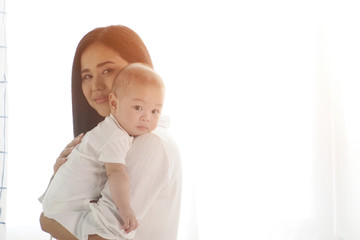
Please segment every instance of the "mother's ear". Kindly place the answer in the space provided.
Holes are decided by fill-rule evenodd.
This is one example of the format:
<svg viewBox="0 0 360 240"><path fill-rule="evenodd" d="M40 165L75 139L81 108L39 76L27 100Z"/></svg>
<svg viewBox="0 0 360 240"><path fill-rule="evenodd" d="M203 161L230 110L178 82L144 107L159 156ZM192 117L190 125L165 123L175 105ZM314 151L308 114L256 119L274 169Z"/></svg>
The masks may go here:
<svg viewBox="0 0 360 240"><path fill-rule="evenodd" d="M117 98L115 94L114 93L110 93L109 96L109 102L110 108L113 112L114 111L117 109Z"/></svg>

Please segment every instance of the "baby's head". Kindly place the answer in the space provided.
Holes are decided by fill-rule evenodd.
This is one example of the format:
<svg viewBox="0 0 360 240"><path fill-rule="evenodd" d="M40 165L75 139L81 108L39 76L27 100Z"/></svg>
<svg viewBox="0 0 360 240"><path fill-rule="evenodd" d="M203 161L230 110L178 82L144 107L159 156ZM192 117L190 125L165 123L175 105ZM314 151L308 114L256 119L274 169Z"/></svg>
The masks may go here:
<svg viewBox="0 0 360 240"><path fill-rule="evenodd" d="M165 92L164 84L161 78L152 68L140 63L132 63L125 67L115 78L112 91L109 96L109 100L111 112L123 129L131 136L138 136L152 131L157 127L163 104Z"/></svg>

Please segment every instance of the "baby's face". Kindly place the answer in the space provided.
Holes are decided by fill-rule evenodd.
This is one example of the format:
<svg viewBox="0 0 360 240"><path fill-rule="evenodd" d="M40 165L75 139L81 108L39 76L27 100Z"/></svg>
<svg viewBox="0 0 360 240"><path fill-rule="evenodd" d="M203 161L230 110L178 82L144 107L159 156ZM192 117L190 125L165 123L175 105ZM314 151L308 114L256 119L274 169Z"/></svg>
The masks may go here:
<svg viewBox="0 0 360 240"><path fill-rule="evenodd" d="M127 90L122 92L122 96L118 96L117 101L117 106L118 106L113 114L122 127L128 134L132 136L136 136L144 134L150 132L156 128L158 123L162 108L164 99L164 94L163 89L156 86L150 85L132 85Z"/></svg>

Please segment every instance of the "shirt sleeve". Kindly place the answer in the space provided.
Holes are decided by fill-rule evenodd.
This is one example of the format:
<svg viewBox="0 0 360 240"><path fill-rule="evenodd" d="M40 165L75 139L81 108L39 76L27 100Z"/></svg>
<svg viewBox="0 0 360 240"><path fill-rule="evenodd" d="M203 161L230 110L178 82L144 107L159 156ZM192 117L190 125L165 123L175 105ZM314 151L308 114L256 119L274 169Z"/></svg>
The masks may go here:
<svg viewBox="0 0 360 240"><path fill-rule="evenodd" d="M106 163L120 163L125 164L125 161L126 155L131 146L131 138L130 138L124 134L121 134L114 137L113 137L109 140L107 142L100 150L99 161Z"/></svg>

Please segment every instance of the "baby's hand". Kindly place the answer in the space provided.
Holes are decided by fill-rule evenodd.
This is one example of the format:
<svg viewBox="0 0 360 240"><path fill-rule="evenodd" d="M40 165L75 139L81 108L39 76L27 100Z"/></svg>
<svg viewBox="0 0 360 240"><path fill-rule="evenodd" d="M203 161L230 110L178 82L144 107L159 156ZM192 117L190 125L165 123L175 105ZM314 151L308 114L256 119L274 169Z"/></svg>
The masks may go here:
<svg viewBox="0 0 360 240"><path fill-rule="evenodd" d="M119 209L119 214L123 221L122 227L126 233L128 233L136 229L139 225L139 224L136 218L135 214L131 208L132 207L124 207L126 208Z"/></svg>

